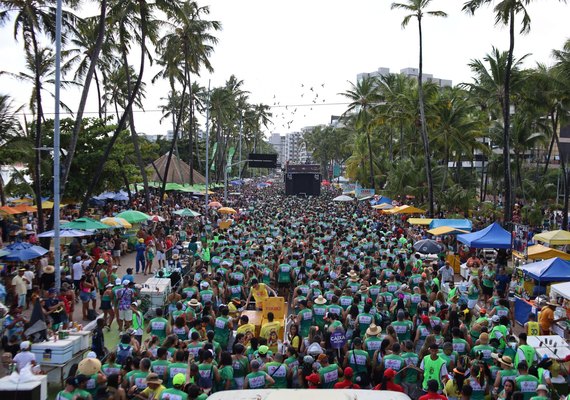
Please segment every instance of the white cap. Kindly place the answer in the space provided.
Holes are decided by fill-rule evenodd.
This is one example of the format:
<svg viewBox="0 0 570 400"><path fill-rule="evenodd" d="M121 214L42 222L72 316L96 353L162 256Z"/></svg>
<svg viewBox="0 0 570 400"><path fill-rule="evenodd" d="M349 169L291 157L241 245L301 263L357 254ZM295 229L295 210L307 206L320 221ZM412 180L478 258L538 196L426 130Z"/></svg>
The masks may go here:
<svg viewBox="0 0 570 400"><path fill-rule="evenodd" d="M130 284L130 280L126 279L122 281L122 285L125 286Z"/></svg>
<svg viewBox="0 0 570 400"><path fill-rule="evenodd" d="M120 278L116 278L115 283L115 285L121 285L121 280Z"/></svg>
<svg viewBox="0 0 570 400"><path fill-rule="evenodd" d="M203 288L205 288L209 287L209 283L205 281L201 282L200 286Z"/></svg>
<svg viewBox="0 0 570 400"><path fill-rule="evenodd" d="M429 306L429 311L430 313L434 313L436 312L436 308L432 306L430 308Z"/></svg>
<svg viewBox="0 0 570 400"><path fill-rule="evenodd" d="M29 349L31 344L30 341L23 341L22 343L21 341L20 348L22 350L27 350Z"/></svg>
<svg viewBox="0 0 570 400"><path fill-rule="evenodd" d="M91 352L88 352L85 358L95 358L95 359L97 358L97 354L93 351L89 351Z"/></svg>

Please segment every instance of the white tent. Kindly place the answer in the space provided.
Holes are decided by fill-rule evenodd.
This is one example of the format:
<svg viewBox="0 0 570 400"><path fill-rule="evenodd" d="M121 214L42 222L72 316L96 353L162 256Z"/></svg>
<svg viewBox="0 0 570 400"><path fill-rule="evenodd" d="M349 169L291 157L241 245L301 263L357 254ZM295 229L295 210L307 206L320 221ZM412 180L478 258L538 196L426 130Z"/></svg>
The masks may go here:
<svg viewBox="0 0 570 400"><path fill-rule="evenodd" d="M564 283L552 284L550 287L550 296L554 298L557 297L561 297L565 299L570 300L570 282L562 282Z"/></svg>
<svg viewBox="0 0 570 400"><path fill-rule="evenodd" d="M347 202L352 201L355 199L351 197L346 195L341 195L334 198L333 201L338 202Z"/></svg>

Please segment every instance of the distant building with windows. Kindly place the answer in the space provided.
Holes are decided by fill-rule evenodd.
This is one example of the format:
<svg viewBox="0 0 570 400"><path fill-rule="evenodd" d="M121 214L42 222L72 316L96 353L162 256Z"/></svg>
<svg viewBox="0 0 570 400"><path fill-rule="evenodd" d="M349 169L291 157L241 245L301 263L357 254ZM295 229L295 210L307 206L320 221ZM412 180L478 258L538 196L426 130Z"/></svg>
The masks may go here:
<svg viewBox="0 0 570 400"><path fill-rule="evenodd" d="M306 163L311 160L311 155L308 151L305 143L303 139L304 132L313 128L307 127L298 132L292 132L284 134L276 133L272 133L269 138L269 142L278 154L278 161L283 167L287 162L292 163Z"/></svg>
<svg viewBox="0 0 570 400"><path fill-rule="evenodd" d="M365 72L357 74L357 79L358 83L367 77L377 77L386 76L391 73L389 68L384 67L380 67L377 71ZM452 81L448 79L438 78L430 74L423 72L422 82L431 82L436 84L441 87L452 87ZM419 74L419 68L411 67L401 69L399 73L404 75L410 77L417 79Z"/></svg>

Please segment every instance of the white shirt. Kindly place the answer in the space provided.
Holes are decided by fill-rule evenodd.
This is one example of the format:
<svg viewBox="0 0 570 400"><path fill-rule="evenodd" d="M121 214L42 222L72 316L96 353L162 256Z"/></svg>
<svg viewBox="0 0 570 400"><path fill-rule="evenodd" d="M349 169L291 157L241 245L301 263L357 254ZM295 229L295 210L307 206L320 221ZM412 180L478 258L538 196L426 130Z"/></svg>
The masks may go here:
<svg viewBox="0 0 570 400"><path fill-rule="evenodd" d="M454 274L454 270L450 265L449 268L445 265L444 266L440 268L438 272L441 274L442 280L444 282L448 282L453 281Z"/></svg>
<svg viewBox="0 0 570 400"><path fill-rule="evenodd" d="M28 283L27 284L27 288L28 290L32 290L32 282L35 276L34 272L30 271L25 271L24 273L24 277L30 282Z"/></svg>
<svg viewBox="0 0 570 400"><path fill-rule="evenodd" d="M17 365L18 372L19 371L21 371L25 366L33 361L34 362L36 361L35 354L30 351L23 351L15 355L13 360Z"/></svg>
<svg viewBox="0 0 570 400"><path fill-rule="evenodd" d="M77 262L72 265L73 273L73 279L76 280L80 280L83 275L83 269L82 262L80 261L78 262Z"/></svg>

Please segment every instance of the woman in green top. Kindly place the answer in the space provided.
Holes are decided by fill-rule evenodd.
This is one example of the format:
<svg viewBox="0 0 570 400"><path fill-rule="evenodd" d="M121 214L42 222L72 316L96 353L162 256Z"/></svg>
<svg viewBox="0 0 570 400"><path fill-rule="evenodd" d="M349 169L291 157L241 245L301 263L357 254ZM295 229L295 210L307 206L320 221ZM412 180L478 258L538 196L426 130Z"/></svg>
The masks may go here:
<svg viewBox="0 0 570 400"><path fill-rule="evenodd" d="M480 291L478 278L473 278L471 282L471 284L468 290L468 307L471 311L474 308L479 298Z"/></svg>
<svg viewBox="0 0 570 400"><path fill-rule="evenodd" d="M233 362L231 354L225 351L221 353L220 362L218 368L220 379L216 384L216 392L226 390L232 389L234 377Z"/></svg>
<svg viewBox="0 0 570 400"><path fill-rule="evenodd" d="M234 344L234 355L232 355L233 381L234 379L233 389L243 389L244 380L245 376L249 373L249 361L248 357L244 355L245 351L245 347L240 343Z"/></svg>

